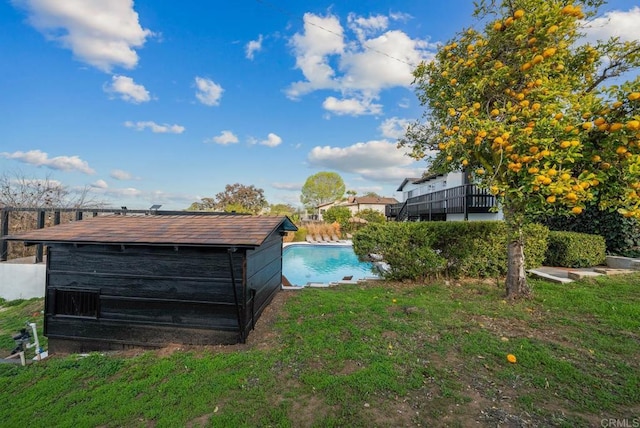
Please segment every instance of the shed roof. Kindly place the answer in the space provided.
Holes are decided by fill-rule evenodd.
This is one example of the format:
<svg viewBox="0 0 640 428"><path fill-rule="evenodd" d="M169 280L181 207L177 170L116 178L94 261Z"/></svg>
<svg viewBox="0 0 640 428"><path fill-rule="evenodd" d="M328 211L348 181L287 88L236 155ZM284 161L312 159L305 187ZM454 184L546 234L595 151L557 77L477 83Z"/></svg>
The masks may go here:
<svg viewBox="0 0 640 428"><path fill-rule="evenodd" d="M107 215L21 233L5 237L9 240L23 241L27 243L69 243L102 244L214 246L218 247L241 246L260 246L270 234L276 231L296 231L296 227L287 216L210 215L204 216L180 215L150 215L146 216L120 215Z"/></svg>

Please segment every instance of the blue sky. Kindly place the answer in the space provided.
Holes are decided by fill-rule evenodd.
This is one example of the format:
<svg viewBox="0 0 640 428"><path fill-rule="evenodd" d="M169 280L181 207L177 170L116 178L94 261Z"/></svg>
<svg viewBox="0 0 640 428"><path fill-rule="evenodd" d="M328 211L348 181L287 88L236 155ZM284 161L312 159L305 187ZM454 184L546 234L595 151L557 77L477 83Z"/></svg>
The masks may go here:
<svg viewBox="0 0 640 428"><path fill-rule="evenodd" d="M18 172L28 178L51 178L72 189L88 187L94 196L110 205L144 209L155 203L166 209L183 209L201 197L210 197L236 182L264 189L268 202L299 204L300 189L307 177L320 171L336 171L344 178L348 189L392 196L404 177L421 175L426 163L413 161L394 146L406 124L420 117L422 110L411 87L413 65L432 58L438 43L445 42L465 26L473 25L471 1L432 2L428 1L305 2L289 0L239 0L234 2L146 0L0 0L0 130L0 172ZM626 38L640 38L640 8L635 1L614 1L603 7L597 21L588 31L591 37L605 37L614 33Z"/></svg>

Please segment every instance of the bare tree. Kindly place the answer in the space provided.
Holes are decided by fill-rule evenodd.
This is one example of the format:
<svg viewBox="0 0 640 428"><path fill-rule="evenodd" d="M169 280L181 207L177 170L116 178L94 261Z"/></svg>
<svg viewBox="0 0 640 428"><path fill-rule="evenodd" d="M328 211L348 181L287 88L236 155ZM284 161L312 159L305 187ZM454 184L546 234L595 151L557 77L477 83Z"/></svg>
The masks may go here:
<svg viewBox="0 0 640 428"><path fill-rule="evenodd" d="M53 210L60 208L69 208L86 209L103 207L104 203L91 197L88 187L73 190L47 175L43 178L30 178L20 171L13 172L5 172L0 175L0 208L16 208ZM37 228L37 213L33 211L18 211L10 211L9 224L9 234ZM10 243L9 252L9 258L17 258L33 255L34 251L33 247L26 247L20 243ZM64 213L61 217L61 222L71 221L73 217L72 213ZM53 225L53 218L51 214L45 218L45 226Z"/></svg>

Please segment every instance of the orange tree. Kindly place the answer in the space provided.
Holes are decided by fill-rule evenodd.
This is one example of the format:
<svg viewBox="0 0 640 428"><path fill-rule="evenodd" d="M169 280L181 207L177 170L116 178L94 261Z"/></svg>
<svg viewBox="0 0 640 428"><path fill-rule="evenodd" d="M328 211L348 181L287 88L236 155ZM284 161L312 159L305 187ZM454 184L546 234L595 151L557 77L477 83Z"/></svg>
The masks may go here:
<svg viewBox="0 0 640 428"><path fill-rule="evenodd" d="M588 0L571 3L565 0L504 0L480 3L474 11L482 30L466 29L438 51L433 61L420 64L414 72L417 96L426 108L423 119L412 126L398 145L411 148L414 158L423 159L429 151L437 150L431 166L443 172L464 169L478 183L496 195L509 228L508 263L506 286L507 295L510 299L531 293L525 278L522 229L528 213L562 213L578 216L590 201L598 200L602 209L617 209L627 217L640 217L640 78L621 83L622 78L636 72L640 62L640 43L613 39L592 44L582 41L581 25L595 14L601 2Z"/></svg>

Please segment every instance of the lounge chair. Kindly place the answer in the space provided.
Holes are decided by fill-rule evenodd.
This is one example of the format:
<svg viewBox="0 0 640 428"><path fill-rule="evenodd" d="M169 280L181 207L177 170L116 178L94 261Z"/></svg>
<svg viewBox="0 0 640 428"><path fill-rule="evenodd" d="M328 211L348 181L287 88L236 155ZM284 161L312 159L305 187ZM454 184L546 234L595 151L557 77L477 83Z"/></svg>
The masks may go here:
<svg viewBox="0 0 640 428"><path fill-rule="evenodd" d="M323 234L322 237L325 242L331 242L331 240L327 234Z"/></svg>
<svg viewBox="0 0 640 428"><path fill-rule="evenodd" d="M313 244L317 243L316 242L316 240L310 235L306 235L306 239L305 237L306 242Z"/></svg>
<svg viewBox="0 0 640 428"><path fill-rule="evenodd" d="M334 233L331 237L332 241L337 242L341 241L340 240L339 237L335 234Z"/></svg>
<svg viewBox="0 0 640 428"><path fill-rule="evenodd" d="M324 242L323 236L319 234L318 233L315 237L316 242L320 243Z"/></svg>

